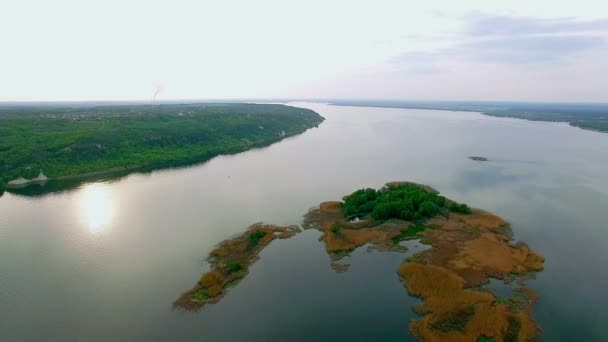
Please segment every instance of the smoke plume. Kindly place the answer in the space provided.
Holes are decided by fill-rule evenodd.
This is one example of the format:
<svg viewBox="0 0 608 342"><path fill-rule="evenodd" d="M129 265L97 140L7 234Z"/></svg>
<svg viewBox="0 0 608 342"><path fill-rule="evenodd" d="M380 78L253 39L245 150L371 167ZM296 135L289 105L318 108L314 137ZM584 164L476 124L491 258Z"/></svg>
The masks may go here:
<svg viewBox="0 0 608 342"><path fill-rule="evenodd" d="M162 90L162 85L158 84L154 84L153 86L154 88L153 97L153 104L156 104L156 101L157 97Z"/></svg>

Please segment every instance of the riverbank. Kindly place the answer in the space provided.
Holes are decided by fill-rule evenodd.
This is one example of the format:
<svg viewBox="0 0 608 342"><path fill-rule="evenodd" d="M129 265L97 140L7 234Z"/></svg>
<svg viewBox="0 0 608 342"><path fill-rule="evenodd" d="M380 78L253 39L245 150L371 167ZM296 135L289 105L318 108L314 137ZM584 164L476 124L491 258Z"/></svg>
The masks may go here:
<svg viewBox="0 0 608 342"><path fill-rule="evenodd" d="M193 104L185 105L87 107L76 111L72 108L38 108L15 114L15 108L0 108L0 134L6 138L0 145L0 157L7 160L0 170L0 188L18 189L34 184L42 184L49 180L64 180L86 178L118 172L141 171L183 166L206 161L218 155L233 154L254 148L266 146L286 138L300 134L324 121L323 117L311 110L281 105L259 104ZM41 172L46 175L43 181L35 176ZM29 136L21 135L22 131L29 131Z"/></svg>

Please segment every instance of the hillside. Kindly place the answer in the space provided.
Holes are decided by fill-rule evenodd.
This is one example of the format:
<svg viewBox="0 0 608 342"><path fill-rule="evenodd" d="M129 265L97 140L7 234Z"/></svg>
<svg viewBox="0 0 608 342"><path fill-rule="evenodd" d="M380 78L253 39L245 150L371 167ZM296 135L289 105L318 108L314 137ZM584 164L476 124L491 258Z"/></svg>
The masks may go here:
<svg viewBox="0 0 608 342"><path fill-rule="evenodd" d="M325 119L311 110L275 104L206 104L125 105L93 106L80 105L70 106L30 106L22 105L0 106L0 189L9 186L17 178L32 179L42 173L49 178L62 178L112 170L151 169L189 164L207 160L217 155L236 153L254 147L267 145L320 124Z"/></svg>

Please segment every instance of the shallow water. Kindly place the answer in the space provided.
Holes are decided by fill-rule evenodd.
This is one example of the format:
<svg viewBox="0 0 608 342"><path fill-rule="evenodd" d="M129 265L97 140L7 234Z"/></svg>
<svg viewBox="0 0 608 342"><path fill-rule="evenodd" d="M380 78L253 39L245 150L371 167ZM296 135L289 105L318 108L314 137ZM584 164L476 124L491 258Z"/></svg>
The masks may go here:
<svg viewBox="0 0 608 342"><path fill-rule="evenodd" d="M270 146L231 156L222 156L193 167L131 175L117 180L84 184L75 189L34 197L5 193L0 200L0 340L186 340L195 338L208 341L303 340L408 340L407 323L416 317L410 307L419 301L407 295L395 272L405 254L357 250L349 260L352 265L347 273L335 274L316 231L307 231L289 240L275 241L265 250L246 278L219 303L194 313L173 310L171 304L184 290L188 290L207 268L203 260L215 244L244 230L248 225L261 221L278 224L298 224L306 210L322 201L339 197L361 187L379 187L390 180L408 180L431 185L448 197L496 213L511 222L515 239L524 241L546 257L546 269L526 284L542 294L534 314L545 330L539 340L608 340L608 332L602 325L608 318L605 290L608 286L607 264L608 218L608 134L586 131L560 123L533 122L461 112L331 106L301 103L328 118L320 127ZM475 162L466 157L475 155L486 156L489 162Z"/></svg>

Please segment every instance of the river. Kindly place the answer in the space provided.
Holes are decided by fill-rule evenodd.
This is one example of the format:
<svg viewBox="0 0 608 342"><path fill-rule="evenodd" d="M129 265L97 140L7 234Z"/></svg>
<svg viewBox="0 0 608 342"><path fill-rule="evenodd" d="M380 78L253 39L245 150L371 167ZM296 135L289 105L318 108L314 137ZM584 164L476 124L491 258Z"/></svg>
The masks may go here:
<svg viewBox="0 0 608 342"><path fill-rule="evenodd" d="M317 231L306 231L289 240L276 241L264 250L248 276L219 303L195 313L173 310L171 303L209 268L203 261L213 246L259 221L277 224L298 224L308 209L325 200L337 199L361 187L381 187L386 181L405 180L431 185L449 198L496 213L511 223L515 240L521 240L546 257L545 270L526 282L542 296L533 313L544 329L540 341L608 341L606 296L608 256L608 134L582 130L563 123L536 122L485 116L478 113L423 110L332 106L318 103L294 103L316 111L327 119L318 127L265 148L219 157L198 165L81 184L74 188L36 196L5 193L0 199L0 336L2 341L116 340L297 341L412 340L407 333L408 321L417 317L410 307L420 301L408 296L395 271L404 254L359 249L348 259L352 266L347 272L338 274L332 270ZM487 156L488 162L472 161L469 156ZM421 246L410 243L412 252Z"/></svg>

